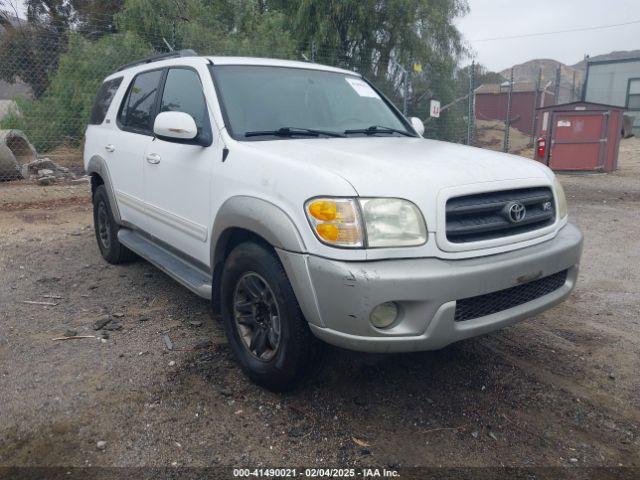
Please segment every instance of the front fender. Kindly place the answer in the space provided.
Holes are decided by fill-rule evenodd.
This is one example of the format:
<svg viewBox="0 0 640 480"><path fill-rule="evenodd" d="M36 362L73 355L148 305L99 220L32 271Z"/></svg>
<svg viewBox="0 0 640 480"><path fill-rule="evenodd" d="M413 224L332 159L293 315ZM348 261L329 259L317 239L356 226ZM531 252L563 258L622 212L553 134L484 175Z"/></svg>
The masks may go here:
<svg viewBox="0 0 640 480"><path fill-rule="evenodd" d="M213 271L214 284L218 284L221 275L228 243L230 237L229 233L239 228L249 231L261 237L274 247L288 277L306 320L322 327L316 297L311 284L306 259L307 248L294 222L289 215L279 207L267 201L258 198L245 196L237 196L226 201L222 206L216 216L211 236L212 245L211 256L211 263ZM216 301L214 296L214 306Z"/></svg>
<svg viewBox="0 0 640 480"><path fill-rule="evenodd" d="M302 238L292 219L279 207L268 201L254 197L244 196L237 196L229 199L223 203L216 216L211 233L211 265L215 265L223 259L224 251L225 232L235 228L242 228L262 237L274 248L300 253L306 252L306 247Z"/></svg>

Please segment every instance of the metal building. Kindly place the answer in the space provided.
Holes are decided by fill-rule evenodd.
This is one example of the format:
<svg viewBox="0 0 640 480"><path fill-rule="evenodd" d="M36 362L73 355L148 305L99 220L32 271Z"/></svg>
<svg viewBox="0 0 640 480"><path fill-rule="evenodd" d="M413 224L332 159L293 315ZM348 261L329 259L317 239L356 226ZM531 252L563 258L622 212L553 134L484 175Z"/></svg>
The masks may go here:
<svg viewBox="0 0 640 480"><path fill-rule="evenodd" d="M537 92L535 83L522 82L514 83L511 101L511 119L510 126L528 135L533 134L533 117L536 107L543 107L554 103L554 93L544 90ZM483 84L475 90L475 110L476 120L494 120L505 121L508 104L508 81L503 84Z"/></svg>
<svg viewBox="0 0 640 480"><path fill-rule="evenodd" d="M561 105L554 105L538 109L537 114L535 159L558 171L598 171L611 172L617 168L618 156L623 118L623 108L615 106L583 102L575 102Z"/></svg>
<svg viewBox="0 0 640 480"><path fill-rule="evenodd" d="M625 115L633 116L633 131L634 135L640 135L640 57L615 60L593 61L587 62L587 70L583 93L583 101L617 106L626 109Z"/></svg>

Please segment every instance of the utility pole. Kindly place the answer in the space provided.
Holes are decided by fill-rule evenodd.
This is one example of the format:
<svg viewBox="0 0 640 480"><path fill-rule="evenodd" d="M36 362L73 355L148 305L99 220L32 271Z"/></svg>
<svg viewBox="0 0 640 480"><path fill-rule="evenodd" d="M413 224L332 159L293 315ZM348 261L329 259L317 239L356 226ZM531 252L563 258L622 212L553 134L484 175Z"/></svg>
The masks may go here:
<svg viewBox="0 0 640 480"><path fill-rule="evenodd" d="M504 140L503 151L508 153L509 149L509 141L511 114L513 85L514 71L513 67L510 72L510 77L508 94L507 111L506 110L505 127Z"/></svg>

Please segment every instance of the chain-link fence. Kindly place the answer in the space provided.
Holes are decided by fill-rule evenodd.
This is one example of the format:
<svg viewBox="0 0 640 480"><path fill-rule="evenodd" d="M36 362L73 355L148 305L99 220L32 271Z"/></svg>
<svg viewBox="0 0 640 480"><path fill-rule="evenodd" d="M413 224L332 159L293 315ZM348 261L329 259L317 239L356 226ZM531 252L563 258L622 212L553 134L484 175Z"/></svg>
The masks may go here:
<svg viewBox="0 0 640 480"><path fill-rule="evenodd" d="M355 63L339 49L317 48L313 45L281 44L279 39L267 39L261 43L233 42L194 35L190 37L170 28L168 36L147 31L144 38L132 33L113 33L113 22L93 22L93 31L57 30L54 25L34 26L18 21L0 28L0 181L24 179L35 180L44 185L83 174L82 161L83 136L95 95L103 79L122 64L176 47L191 48L204 55L245 55L310 61L370 72L375 70L372 66ZM532 144L535 109L554 98L540 82L528 91L512 80L502 84L485 84L475 65L456 69L455 77L446 79L448 89L439 88L442 98L437 98L429 84L438 81L430 66L416 63L401 64L389 58L384 71L371 80L408 116L417 116L425 121L426 137L526 155ZM432 100L440 100L440 116L431 115Z"/></svg>

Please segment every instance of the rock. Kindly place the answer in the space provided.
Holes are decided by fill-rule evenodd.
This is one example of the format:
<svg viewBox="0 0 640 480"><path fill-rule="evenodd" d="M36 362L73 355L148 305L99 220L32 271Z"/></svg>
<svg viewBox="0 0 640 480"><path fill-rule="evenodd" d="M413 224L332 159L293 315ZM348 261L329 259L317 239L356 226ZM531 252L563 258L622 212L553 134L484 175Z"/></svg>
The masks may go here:
<svg viewBox="0 0 640 480"><path fill-rule="evenodd" d="M492 438L493 440L497 441L498 439L495 434L491 431L489 431L488 434L488 436Z"/></svg>
<svg viewBox="0 0 640 480"><path fill-rule="evenodd" d="M109 339L109 335L108 331L102 331L101 334L101 338L105 340Z"/></svg>
<svg viewBox="0 0 640 480"><path fill-rule="evenodd" d="M233 395L231 391L227 388L221 388L219 391L222 395L226 397L230 397Z"/></svg>
<svg viewBox="0 0 640 480"><path fill-rule="evenodd" d="M608 378L612 380L615 380L616 378L615 374L612 371L610 374L609 372Z"/></svg>
<svg viewBox="0 0 640 480"><path fill-rule="evenodd" d="M55 175L55 171L51 169L40 169L37 171L37 175L40 177L53 176Z"/></svg>
<svg viewBox="0 0 640 480"><path fill-rule="evenodd" d="M173 361L170 361L168 365L170 366L168 367L174 367L176 364L176 362L172 360Z"/></svg>
<svg viewBox="0 0 640 480"><path fill-rule="evenodd" d="M94 327L93 325L94 330L100 330L104 328L107 324L111 322L112 319L110 315L104 315L94 322Z"/></svg>
<svg viewBox="0 0 640 480"><path fill-rule="evenodd" d="M45 176L44 177L40 177L37 181L38 185L44 186L48 186L54 184L56 180L56 176Z"/></svg>
<svg viewBox="0 0 640 480"><path fill-rule="evenodd" d="M101 440L96 443L96 448L99 450L103 451L105 450L107 446L107 442L102 440Z"/></svg>
<svg viewBox="0 0 640 480"><path fill-rule="evenodd" d="M473 431L471 434L473 438L478 438L478 431Z"/></svg>
<svg viewBox="0 0 640 480"><path fill-rule="evenodd" d="M0 130L0 177L6 180L11 180L25 178L29 176L29 171L26 165L32 160L36 158L36 153L35 149L29 142L24 133L18 130Z"/></svg>
<svg viewBox="0 0 640 480"><path fill-rule="evenodd" d="M150 320L151 319L147 316L143 316L139 317L138 321L141 322L145 322Z"/></svg>
<svg viewBox="0 0 640 480"><path fill-rule="evenodd" d="M294 438L301 437L304 433L303 429L299 427L292 427L288 432L288 436Z"/></svg>
<svg viewBox="0 0 640 480"><path fill-rule="evenodd" d="M117 331L122 330L123 327L122 324L116 322L112 322L107 324L103 327L104 330L111 331Z"/></svg>
<svg viewBox="0 0 640 480"><path fill-rule="evenodd" d="M207 349L213 346L213 342L210 340L204 340L199 342L195 345L195 349Z"/></svg>
<svg viewBox="0 0 640 480"><path fill-rule="evenodd" d="M118 313L112 313L112 316L116 318L121 318L125 316L125 314L121 312L116 312Z"/></svg>
<svg viewBox="0 0 640 480"><path fill-rule="evenodd" d="M67 329L64 334L64 337L72 337L77 336L78 332L75 330L71 329Z"/></svg>
<svg viewBox="0 0 640 480"><path fill-rule="evenodd" d="M195 320L193 321L189 321L189 325L195 327L200 327L204 324L203 323L202 321Z"/></svg>

